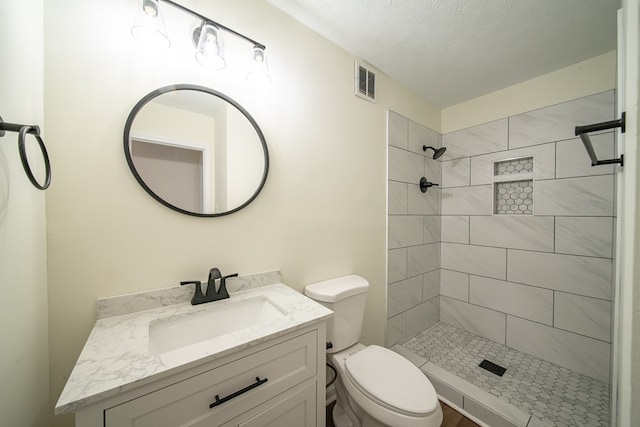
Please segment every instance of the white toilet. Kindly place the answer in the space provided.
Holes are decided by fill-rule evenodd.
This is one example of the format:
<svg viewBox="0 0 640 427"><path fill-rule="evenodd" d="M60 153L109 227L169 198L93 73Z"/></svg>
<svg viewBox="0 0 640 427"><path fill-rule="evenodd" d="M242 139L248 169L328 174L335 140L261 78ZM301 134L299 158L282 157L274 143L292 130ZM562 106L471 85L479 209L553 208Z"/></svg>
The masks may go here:
<svg viewBox="0 0 640 427"><path fill-rule="evenodd" d="M358 342L360 335L369 284L363 277L351 275L309 285L305 289L306 295L334 311L334 315L327 323L327 340L332 346L327 350L329 362L336 368L338 375L335 383L337 398L333 413L333 420L336 427L370 427L381 426L404 427L437 427L441 425L443 418L442 412L435 390L427 378L416 366L400 355L390 350L376 345L366 346Z"/></svg>

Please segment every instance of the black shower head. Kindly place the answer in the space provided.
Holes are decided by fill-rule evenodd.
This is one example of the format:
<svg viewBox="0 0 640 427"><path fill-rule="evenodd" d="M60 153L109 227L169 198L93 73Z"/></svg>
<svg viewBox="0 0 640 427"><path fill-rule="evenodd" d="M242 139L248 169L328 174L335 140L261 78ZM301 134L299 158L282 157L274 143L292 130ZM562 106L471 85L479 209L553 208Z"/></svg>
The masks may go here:
<svg viewBox="0 0 640 427"><path fill-rule="evenodd" d="M446 151L446 147L437 148L437 149L431 146L427 146L425 144L423 147L423 151L425 151L428 149L434 150L433 159L437 159L441 157L445 152Z"/></svg>

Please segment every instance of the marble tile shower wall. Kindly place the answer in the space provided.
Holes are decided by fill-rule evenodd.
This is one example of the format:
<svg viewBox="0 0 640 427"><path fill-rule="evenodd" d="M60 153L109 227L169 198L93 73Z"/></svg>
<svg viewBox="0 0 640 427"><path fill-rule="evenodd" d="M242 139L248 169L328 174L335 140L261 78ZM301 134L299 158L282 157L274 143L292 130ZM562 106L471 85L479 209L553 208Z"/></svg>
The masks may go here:
<svg viewBox="0 0 640 427"><path fill-rule="evenodd" d="M609 382L611 300L612 296L612 262L614 219L614 166L592 167L581 141L573 135L574 126L614 119L614 92L610 91L442 135L442 145L448 148L441 160L441 222L440 269L429 274L440 275L440 319L494 341L600 380ZM534 159L533 184L534 215L494 215L492 194L493 162L530 156ZM391 249L389 274L397 281L390 285L390 302L397 298L389 315L398 315L410 301L397 296L394 287L405 287L402 280L410 280L412 276L403 277L397 268L391 269L391 259L402 265L403 249ZM614 154L614 134L609 132L591 137L599 158L612 158ZM390 241L399 246L428 245L428 240L414 241L390 234ZM392 221L414 221L419 228L420 216L412 216L400 215ZM402 325L401 320L391 316L390 323ZM401 166L391 164L391 150L389 172ZM389 188L399 184L393 179ZM406 339L412 334L408 325Z"/></svg>
<svg viewBox="0 0 640 427"><path fill-rule="evenodd" d="M423 145L441 147L441 135L434 131L389 110L388 117L388 265L387 310L387 346L403 343L438 322L440 317L440 306L439 302L440 286L439 254L440 244L440 187L431 187L425 194L420 191L418 183L423 176L433 183L441 184L441 162L432 158L433 151L423 152Z"/></svg>

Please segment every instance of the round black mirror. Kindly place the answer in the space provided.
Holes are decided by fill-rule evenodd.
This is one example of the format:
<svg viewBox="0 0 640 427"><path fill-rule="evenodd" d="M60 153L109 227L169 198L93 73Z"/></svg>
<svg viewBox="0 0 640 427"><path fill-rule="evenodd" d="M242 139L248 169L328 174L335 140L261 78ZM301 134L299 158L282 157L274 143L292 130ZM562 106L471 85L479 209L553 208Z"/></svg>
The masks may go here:
<svg viewBox="0 0 640 427"><path fill-rule="evenodd" d="M257 123L248 112L232 99L214 90L196 85L180 84L160 88L143 97L133 108L126 122L124 133L124 151L129 166L138 183L155 199L164 205L179 212L193 216L212 217L231 214L245 207L255 199L265 184L268 172L269 158L265 138Z"/></svg>

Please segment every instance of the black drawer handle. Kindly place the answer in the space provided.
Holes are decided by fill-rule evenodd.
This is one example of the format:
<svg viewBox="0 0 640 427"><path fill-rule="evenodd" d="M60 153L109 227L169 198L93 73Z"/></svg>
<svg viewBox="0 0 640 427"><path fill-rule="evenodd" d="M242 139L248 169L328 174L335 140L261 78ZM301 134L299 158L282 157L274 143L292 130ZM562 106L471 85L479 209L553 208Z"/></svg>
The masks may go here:
<svg viewBox="0 0 640 427"><path fill-rule="evenodd" d="M268 381L267 377L261 380L259 377L256 377L256 382L248 386L225 397L220 399L219 395L215 395L215 401L209 405L210 409L220 405L228 401L261 385Z"/></svg>

